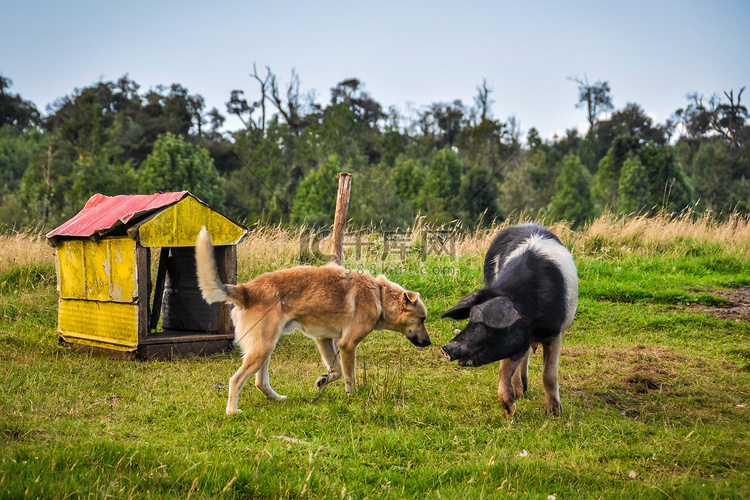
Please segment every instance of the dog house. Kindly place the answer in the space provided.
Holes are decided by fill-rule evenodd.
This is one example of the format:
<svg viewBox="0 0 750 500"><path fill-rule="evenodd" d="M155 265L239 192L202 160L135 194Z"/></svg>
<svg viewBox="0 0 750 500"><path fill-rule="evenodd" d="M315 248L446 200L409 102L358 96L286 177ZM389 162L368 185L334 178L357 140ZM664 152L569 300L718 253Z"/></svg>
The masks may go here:
<svg viewBox="0 0 750 500"><path fill-rule="evenodd" d="M93 195L77 215L46 235L56 252L57 283L59 302L57 331L61 344L124 359L168 359L174 356L209 354L232 347L233 335L228 304L207 304L200 295L195 271L195 242L201 227L205 226L212 236L220 276L225 283L237 283L237 246L248 230L210 207L187 191L148 195L127 195L110 197L99 194Z"/></svg>

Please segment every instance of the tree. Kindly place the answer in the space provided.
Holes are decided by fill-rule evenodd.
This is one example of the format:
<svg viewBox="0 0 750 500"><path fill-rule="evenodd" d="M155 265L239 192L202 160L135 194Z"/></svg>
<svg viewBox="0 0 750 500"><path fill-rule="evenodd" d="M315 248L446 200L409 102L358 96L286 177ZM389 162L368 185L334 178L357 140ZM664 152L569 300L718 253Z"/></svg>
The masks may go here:
<svg viewBox="0 0 750 500"><path fill-rule="evenodd" d="M717 103L714 111L711 115L711 125L714 130L729 140L731 147L737 149L740 145L739 135L748 118L748 112L747 107L741 105L741 95L745 88L743 86L737 94L737 101L735 104L733 90L728 93L725 90L724 94L729 100L729 104Z"/></svg>
<svg viewBox="0 0 750 500"><path fill-rule="evenodd" d="M402 200L414 203L422 189L428 175L428 169L419 159L410 158L405 155L401 155L396 159L394 167L391 171L391 175L394 179L395 189L398 195Z"/></svg>
<svg viewBox="0 0 750 500"><path fill-rule="evenodd" d="M715 212L727 211L731 209L727 204L729 200L733 182L732 175L732 162L729 149L726 142L717 140L703 144L693 158L693 180L696 193L700 201L700 205L707 210Z"/></svg>
<svg viewBox="0 0 750 500"><path fill-rule="evenodd" d="M593 131L599 115L613 109L611 90L607 81L597 81L594 85L590 85L585 75L583 80L576 78L569 78L578 84L579 96L576 107L580 108L585 106L587 110L587 119L589 123L589 132Z"/></svg>
<svg viewBox="0 0 750 500"><path fill-rule="evenodd" d="M275 116L268 122L265 135L258 129L241 131L235 134L235 141L230 150L238 166L228 176L226 187L226 205L230 216L241 219L257 219L262 218L267 221L278 222L288 217L293 198L296 191L296 184L290 186L290 181L298 182L298 178L310 170L298 171L294 153L300 154L300 148L292 149L289 145L292 139L287 127Z"/></svg>
<svg viewBox="0 0 750 500"><path fill-rule="evenodd" d="M474 227L479 223L490 224L501 215L497 205L498 190L496 181L486 167L480 166L466 169L462 177L458 195L461 205L459 215L468 227Z"/></svg>
<svg viewBox="0 0 750 500"><path fill-rule="evenodd" d="M439 150L446 146L452 147L456 143L461 127L465 112L463 104L461 100L455 100L452 104L438 103L433 103L430 108L429 112L441 133L436 142L436 146Z"/></svg>
<svg viewBox="0 0 750 500"><path fill-rule="evenodd" d="M602 209L608 208L616 212L617 208L619 181L623 164L630 155L639 153L640 148L639 139L630 136L623 128L621 133L616 137L604 158L600 161L597 173L593 179L592 194L594 198L599 204Z"/></svg>
<svg viewBox="0 0 750 500"><path fill-rule="evenodd" d="M396 180L385 164L369 166L358 173L353 174L352 187L352 200L350 212L350 217L353 224L359 226L364 226L370 224L379 224L384 229L408 228L413 220L412 204L402 199L398 194L396 186Z"/></svg>
<svg viewBox="0 0 750 500"><path fill-rule="evenodd" d="M363 90L364 86L361 81L355 78L351 78L340 82L331 90L331 105L346 104L354 111L356 121L372 128L376 127L378 121L385 117L380 104L371 98L369 93Z"/></svg>
<svg viewBox="0 0 750 500"><path fill-rule="evenodd" d="M308 175L300 184L292 210L292 220L297 223L305 223L318 227L332 224L334 218L338 184L336 177L343 169L340 159L337 155L331 155L326 161Z"/></svg>
<svg viewBox="0 0 750 500"><path fill-rule="evenodd" d="M30 127L40 124L40 116L38 111L32 102L23 100L19 94L11 94L7 91L12 85L12 80L0 75L0 128L7 126L11 127L19 131L25 130Z"/></svg>
<svg viewBox="0 0 750 500"><path fill-rule="evenodd" d="M278 81L275 75L271 75L270 86L270 99L272 103L283 118L292 134L296 136L304 129L306 122L303 118L302 111L302 103L300 91L300 79L293 68L291 79L286 91L286 103L280 95Z"/></svg>
<svg viewBox="0 0 750 500"><path fill-rule="evenodd" d="M693 205L695 201L695 191L692 183L684 172L682 165L678 162L673 148L668 145L660 145L650 141L640 149L640 159L648 174L650 195L649 206L654 207L660 207L661 210L672 213L681 211Z"/></svg>
<svg viewBox="0 0 750 500"><path fill-rule="evenodd" d="M76 213L81 207L66 207L65 193L69 190L71 174L73 166L67 155L61 154L56 139L50 134L44 134L40 138L18 185L18 190L3 197L2 218L7 222L24 225L34 225L44 228L53 227Z"/></svg>
<svg viewBox="0 0 750 500"><path fill-rule="evenodd" d="M430 164L427 179L420 193L418 201L418 208L424 212L428 220L434 222L447 223L459 217L460 199L458 195L461 184L461 178L464 172L464 166L453 150L445 148L436 152Z"/></svg>
<svg viewBox="0 0 750 500"><path fill-rule="evenodd" d="M631 154L623 164L618 186L618 212L629 214L633 214L640 213L648 205L650 197L647 171L637 156Z"/></svg>
<svg viewBox="0 0 750 500"><path fill-rule="evenodd" d="M640 106L634 103L628 103L624 108L613 113L610 119L601 121L597 123L595 131L599 143L598 147L602 151L607 151L612 145L617 135L628 135L643 143L652 141L658 144L667 144L668 136L665 126L659 125L654 125L653 121Z"/></svg>
<svg viewBox="0 0 750 500"><path fill-rule="evenodd" d="M65 193L66 206L78 209L82 208L92 195L98 193L110 196L132 193L138 191L138 182L134 171L129 163L123 164L116 160L112 160L101 150L97 155L90 155L82 156L74 162L72 172L68 181L69 186Z"/></svg>
<svg viewBox="0 0 750 500"><path fill-rule="evenodd" d="M494 101L488 96L493 90L487 86L486 78L484 79L481 87L477 86L477 94L474 98L474 101L476 109L475 113L477 114L480 122L491 119L491 106Z"/></svg>
<svg viewBox="0 0 750 500"><path fill-rule="evenodd" d="M550 204L550 210L557 219L570 221L574 223L574 228L594 216L594 204L591 197L589 172L576 155L572 154L564 158L563 167L560 175L555 182L556 192Z"/></svg>
<svg viewBox="0 0 750 500"><path fill-rule="evenodd" d="M497 205L504 216L512 213L521 214L529 214L539 206L538 199L539 193L533 180L535 176L535 170L539 167L527 159L527 161L523 161L518 165L512 165L508 167L504 173L502 181L496 183L497 197ZM548 185L550 189L554 186L554 179L551 179ZM543 163L543 159L544 155L540 155Z"/></svg>
<svg viewBox="0 0 750 500"><path fill-rule="evenodd" d="M0 201L5 194L16 191L26 169L39 148L42 140L42 133L36 129L20 133L15 127L0 127Z"/></svg>
<svg viewBox="0 0 750 500"><path fill-rule="evenodd" d="M154 146L153 151L142 164L138 172L138 190L142 193L188 190L206 203L222 210L224 206L224 196L223 181L215 167L214 163L206 149L199 146L195 146L188 142L181 136L167 132L159 136Z"/></svg>
<svg viewBox="0 0 750 500"><path fill-rule="evenodd" d="M693 101L687 107L676 110L673 116L674 121L678 124L677 128L682 136L690 140L695 140L705 135L710 129L710 123L711 119L708 112L702 102L702 96L695 92L687 94L687 99Z"/></svg>

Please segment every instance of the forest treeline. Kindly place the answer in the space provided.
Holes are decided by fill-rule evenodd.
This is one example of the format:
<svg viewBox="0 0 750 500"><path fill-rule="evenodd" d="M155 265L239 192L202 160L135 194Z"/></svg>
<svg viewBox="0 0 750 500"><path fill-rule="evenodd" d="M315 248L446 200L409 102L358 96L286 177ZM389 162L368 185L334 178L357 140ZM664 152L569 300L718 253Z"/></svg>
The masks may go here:
<svg viewBox="0 0 750 500"><path fill-rule="evenodd" d="M460 101L431 103L406 118L394 107L385 108L368 93L359 79L343 80L330 89L328 104L320 104L314 91L303 93L296 72L284 88L269 68L262 74L254 67L248 85L256 90L233 90L228 97L225 110L207 109L203 98L178 84L144 90L126 75L116 81L104 81L76 90L48 105L45 113L11 89L13 81L0 75L0 228L51 228L76 214L94 192L108 195L187 190L232 217L250 224L260 220L270 223L326 225L332 221L338 172L347 171L354 175L349 215L354 226L374 224L389 228L408 227L419 213L435 225L457 221L470 228L519 213L580 224L606 211L624 213L680 212L686 209L718 215L750 211L750 130L747 108L740 103L744 88L706 97L697 93L686 95L686 104L663 123L655 123L636 102L616 109L608 82L573 79L579 91L578 105L590 124L585 136L572 128L563 136L544 141L533 126L522 138L517 120L512 116L504 121L493 117L493 90L482 82L471 105ZM224 130L227 115L237 118L239 130Z"/></svg>

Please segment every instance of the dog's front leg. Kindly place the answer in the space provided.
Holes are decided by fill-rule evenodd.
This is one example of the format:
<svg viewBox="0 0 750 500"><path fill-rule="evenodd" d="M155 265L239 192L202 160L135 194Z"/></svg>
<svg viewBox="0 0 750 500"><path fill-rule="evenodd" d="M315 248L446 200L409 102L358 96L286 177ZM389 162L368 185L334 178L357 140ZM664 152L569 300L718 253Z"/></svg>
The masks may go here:
<svg viewBox="0 0 750 500"><path fill-rule="evenodd" d="M351 394L355 391L356 381L355 365L356 351L359 341L359 340L353 340L344 336L339 343L339 350L343 374L345 381L347 394Z"/></svg>
<svg viewBox="0 0 750 500"><path fill-rule="evenodd" d="M341 368L340 357L337 353L337 348L336 341L332 339L322 338L316 338L315 340L322 358L324 366L329 371L317 379L315 385L317 389L321 390L330 383L341 378L342 372Z"/></svg>

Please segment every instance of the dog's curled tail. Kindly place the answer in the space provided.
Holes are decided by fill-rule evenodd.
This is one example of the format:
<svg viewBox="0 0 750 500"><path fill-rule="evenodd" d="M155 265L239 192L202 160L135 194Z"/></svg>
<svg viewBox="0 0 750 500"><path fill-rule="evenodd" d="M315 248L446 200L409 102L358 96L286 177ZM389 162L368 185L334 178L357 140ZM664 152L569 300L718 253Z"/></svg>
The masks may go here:
<svg viewBox="0 0 750 500"><path fill-rule="evenodd" d="M204 226L198 234L195 250L197 277L200 290L203 297L208 303L225 302L231 302L241 306L240 299L236 295L234 286L225 284L221 281L218 271L215 257L213 244L210 235Z"/></svg>

